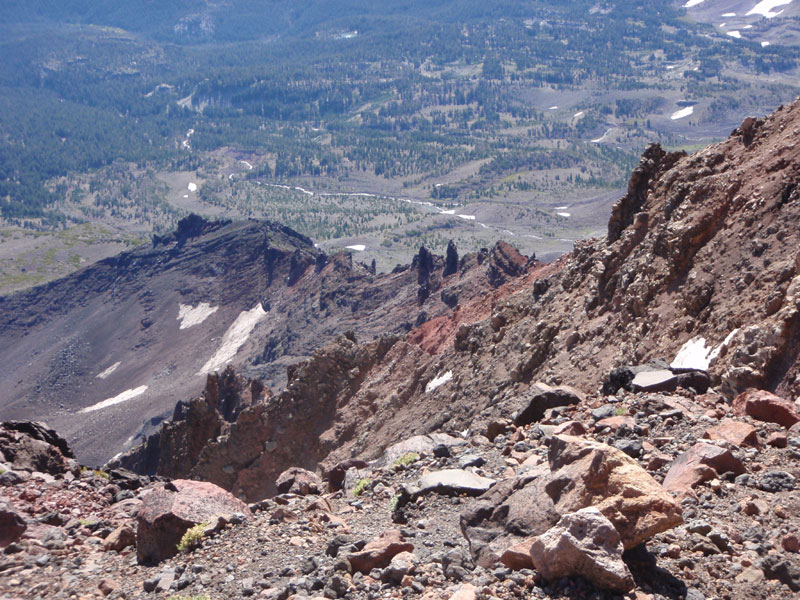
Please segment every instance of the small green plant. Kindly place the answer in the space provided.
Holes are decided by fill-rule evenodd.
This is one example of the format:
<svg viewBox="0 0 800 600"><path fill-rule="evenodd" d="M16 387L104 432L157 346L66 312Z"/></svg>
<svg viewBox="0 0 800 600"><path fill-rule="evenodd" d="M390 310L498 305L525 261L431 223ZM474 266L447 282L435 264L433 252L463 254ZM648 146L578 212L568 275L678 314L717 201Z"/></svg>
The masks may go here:
<svg viewBox="0 0 800 600"><path fill-rule="evenodd" d="M398 466L400 465L404 466L408 466L412 464L420 459L420 455L415 452L409 452L395 459L394 466Z"/></svg>
<svg viewBox="0 0 800 600"><path fill-rule="evenodd" d="M367 490L367 489L371 483L371 479L367 477L361 479L357 482L352 494L356 497L360 496L363 492Z"/></svg>
<svg viewBox="0 0 800 600"><path fill-rule="evenodd" d="M391 498L390 505L390 509L393 514L397 509L401 496L400 494L396 494Z"/></svg>
<svg viewBox="0 0 800 600"><path fill-rule="evenodd" d="M204 594L194 595L189 596L179 595L175 595L169 596L167 600L211 600L211 596Z"/></svg>
<svg viewBox="0 0 800 600"><path fill-rule="evenodd" d="M201 543L204 536L204 531L208 524L209 523L200 523L188 529L183 535L177 546L177 550L180 552L188 552L198 547Z"/></svg>
<svg viewBox="0 0 800 600"><path fill-rule="evenodd" d="M81 474L90 474L100 478L108 480L111 477L108 473L100 469L92 469L88 467L81 467Z"/></svg>
<svg viewBox="0 0 800 600"><path fill-rule="evenodd" d="M0 467L0 475L4 474L6 471L6 469L2 467Z"/></svg>
<svg viewBox="0 0 800 600"><path fill-rule="evenodd" d="M615 412L616 416L622 416L626 415L627 412L625 408L626 407L620 406L616 408Z"/></svg>

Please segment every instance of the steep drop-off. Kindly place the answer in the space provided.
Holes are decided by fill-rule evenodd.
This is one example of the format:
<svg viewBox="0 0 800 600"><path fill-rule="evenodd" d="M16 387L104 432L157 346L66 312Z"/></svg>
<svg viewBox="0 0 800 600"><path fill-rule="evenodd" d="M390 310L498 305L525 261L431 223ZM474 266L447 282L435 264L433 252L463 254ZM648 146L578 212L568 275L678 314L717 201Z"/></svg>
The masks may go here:
<svg viewBox="0 0 800 600"><path fill-rule="evenodd" d="M385 332L405 333L419 323L456 312L459 305L527 272L528 260L505 244L456 260L445 277L446 260L422 248L414 263L377 276L367 265L354 262L350 253L327 256L309 239L279 224L259 221L209 222L193 215L182 221L174 234L154 238L152 245L93 264L66 278L0 299L0 418L45 420L69 440L82 463L99 464L144 439L172 412L177 402L198 395L210 374L232 364L249 377L257 377L266 389L279 389L285 384L287 367L308 358L316 348L349 331L365 342Z"/></svg>
<svg viewBox="0 0 800 600"><path fill-rule="evenodd" d="M262 399L242 412L221 440L209 440L187 473L212 480L251 500L274 492L274 476L293 464L327 471L348 458L375 459L387 445L411 435L439 430L455 434L486 433L488 424L525 406L536 382L572 385L588 393L598 393L611 369L665 358L678 371L707 370L714 391L728 398L750 386L772 390L792 400L800 394L798 355L800 348L800 158L800 103L795 102L765 119L749 118L725 141L690 156L649 146L631 178L627 193L613 208L606 238L579 243L574 252L557 263L538 268L517 282L516 292L489 304L475 296L451 314L421 322L405 338L389 337L360 346L353 338L339 338L290 374L288 388L275 397ZM182 452L174 445L159 459L150 454L150 466L172 476L183 474L159 465L175 464L168 452ZM242 446L250 449L246 456L237 453ZM141 454L126 459L134 466Z"/></svg>

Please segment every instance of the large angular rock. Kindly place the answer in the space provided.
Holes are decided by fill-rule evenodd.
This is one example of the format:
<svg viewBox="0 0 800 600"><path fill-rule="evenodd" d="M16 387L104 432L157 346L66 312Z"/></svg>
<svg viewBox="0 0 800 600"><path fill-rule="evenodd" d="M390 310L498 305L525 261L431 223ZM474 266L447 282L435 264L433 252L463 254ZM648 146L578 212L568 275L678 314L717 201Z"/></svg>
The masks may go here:
<svg viewBox="0 0 800 600"><path fill-rule="evenodd" d="M4 547L18 540L27 528L26 521L18 511L10 504L0 500L0 547Z"/></svg>
<svg viewBox="0 0 800 600"><path fill-rule="evenodd" d="M605 518L597 508L587 507L576 512L563 515L557 525L535 539L531 546L530 554L534 566L545 580L554 580L562 577L581 576L597 587L618 592L626 592L633 588L634 582L631 574L622 559L623 546L618 532L609 520Z"/></svg>
<svg viewBox="0 0 800 600"><path fill-rule="evenodd" d="M746 446L759 447L759 442L756 429L750 424L732 419L724 419L716 426L708 429L704 434L704 438L712 440L721 440L726 441L737 446Z"/></svg>
<svg viewBox="0 0 800 600"><path fill-rule="evenodd" d="M733 412L738 416L749 416L757 420L779 424L788 429L800 421L800 413L794 403L766 391L750 388L738 395L733 401Z"/></svg>
<svg viewBox="0 0 800 600"><path fill-rule="evenodd" d="M705 442L699 442L687 451L676 458L669 470L662 484L665 490L681 493L687 492L704 481L712 479L725 472L732 472L738 475L745 471L744 465L727 449Z"/></svg>
<svg viewBox="0 0 800 600"><path fill-rule="evenodd" d="M186 530L195 525L212 521L217 515L250 514L247 505L228 492L211 483L178 479L145 493L137 518L137 556L140 563L157 563L177 553L177 546Z"/></svg>
<svg viewBox="0 0 800 600"><path fill-rule="evenodd" d="M540 421L548 409L565 406L578 404L585 398L580 392L568 386L562 386L554 388L538 381L529 391L530 396L527 401L527 405L522 408L515 417L515 425L520 426Z"/></svg>
<svg viewBox="0 0 800 600"><path fill-rule="evenodd" d="M405 540L399 530L394 529L385 531L382 535L368 543L361 551L352 553L347 557L354 571L358 571L366 574L375 568L383 568L389 565L393 557L403 552L413 552L414 546Z"/></svg>
<svg viewBox="0 0 800 600"><path fill-rule="evenodd" d="M552 473L545 489L557 512L561 515L591 506L596 507L614 526L619 533L625 550L633 548L653 536L682 523L680 505L637 462L620 450L598 442L570 436L553 436L550 440L548 459Z"/></svg>
<svg viewBox="0 0 800 600"><path fill-rule="evenodd" d="M292 467L280 474L276 481L277 489L279 493L291 493L301 495L320 494L323 486L319 477L314 473L298 467Z"/></svg>
<svg viewBox="0 0 800 600"><path fill-rule="evenodd" d="M541 534L557 523L560 516L556 511L550 498L545 491L550 471L545 463L532 468L519 477L500 481L474 503L471 508L462 513L460 520L461 529L468 542L473 558L478 565L489 568L499 561L509 548L522 542L527 538Z"/></svg>
<svg viewBox="0 0 800 600"><path fill-rule="evenodd" d="M25 421L9 421L0 424L0 450L6 461L16 470L35 471L55 475L71 472L77 474L79 467L66 441L53 430L41 423Z"/></svg>
<svg viewBox="0 0 800 600"><path fill-rule="evenodd" d="M459 495L464 494L472 496L478 496L489 490L496 482L492 479L480 476L468 471L460 469L447 469L429 473L421 477L416 488L413 492L414 497L433 493L437 493L449 495Z"/></svg>
<svg viewBox="0 0 800 600"><path fill-rule="evenodd" d="M631 548L657 534L682 523L679 505L637 462L621 451L601 443L565 435L555 435L549 440L550 448L547 464L535 466L519 477L498 482L461 516L461 529L467 539L475 561L481 566L490 567L501 558L508 549L530 537L540 535L555 525L562 515L591 506L596 506L618 531L625 549Z"/></svg>

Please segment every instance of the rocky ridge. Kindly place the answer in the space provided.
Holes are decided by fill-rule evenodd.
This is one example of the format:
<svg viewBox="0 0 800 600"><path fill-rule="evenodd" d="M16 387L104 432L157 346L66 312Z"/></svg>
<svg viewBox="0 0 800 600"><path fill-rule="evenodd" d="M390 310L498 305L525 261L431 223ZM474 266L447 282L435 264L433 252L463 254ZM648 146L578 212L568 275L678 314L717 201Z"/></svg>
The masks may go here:
<svg viewBox="0 0 800 600"><path fill-rule="evenodd" d="M67 278L27 291L0 298L0 360L6 366L0 374L0 418L45 420L68 438L82 462L97 465L140 442L174 412L175 404L201 392L206 376L232 363L247 376L259 379L267 389L279 390L286 382L287 368L311 356L316 348L348 331L367 341L386 333L406 334L416 324L451 315L473 300L497 295L496 287L512 285L535 265L506 244L459 257L454 247L448 260L422 249L412 265L400 266L392 273L376 274L346 251L330 257L316 248L311 240L279 224L267 222L209 222L193 215L183 220L174 234L154 237L152 245L89 266ZM473 319L486 318L483 311Z"/></svg>
<svg viewBox="0 0 800 600"><path fill-rule="evenodd" d="M764 119L749 118L724 142L689 156L650 146L632 175L626 196L614 205L606 238L581 243L572 254L553 264L540 266L500 288L490 301L477 294L448 313L421 322L407 334L359 345L355 337L341 338L319 350L309 362L292 369L287 389L248 411L241 425L233 424L223 444L211 440L203 462L181 472L152 468L147 472L206 478L252 501L275 492L270 483L283 469L296 465L324 472L349 459L375 459L386 446L406 436L439 430L481 432L502 415L516 414L540 393L537 381L556 386L567 381L584 392L611 395L619 390L666 391L687 388L703 394L710 386L729 400L751 386L774 391L793 401L800 393L797 375L800 343L800 233L794 225L800 216L800 203L796 183L800 175L800 153L793 142L800 131L800 104L795 103ZM506 248L498 245L489 265L508 265ZM429 256L422 252L414 264L421 275L432 270ZM283 439L309 450L305 453L281 452ZM258 487L242 483L248 478L259 481ZM503 266L501 272L516 273L513 267Z"/></svg>

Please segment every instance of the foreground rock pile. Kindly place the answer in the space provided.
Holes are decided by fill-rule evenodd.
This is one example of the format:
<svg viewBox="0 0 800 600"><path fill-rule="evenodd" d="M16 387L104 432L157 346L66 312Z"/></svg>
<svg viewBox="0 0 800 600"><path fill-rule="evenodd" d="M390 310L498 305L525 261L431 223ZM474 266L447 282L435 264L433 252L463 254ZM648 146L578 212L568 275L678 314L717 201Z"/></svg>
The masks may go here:
<svg viewBox="0 0 800 600"><path fill-rule="evenodd" d="M410 438L387 449L377 461L341 464L327 478L296 468L280 476L275 497L246 505L211 483L154 480L125 473L82 470L38 430L2 429L0 496L3 553L0 559L0 593L9 598L353 598L635 598L786 598L800 591L800 432L794 403L762 391L749 391L730 403L713 391L629 392L592 396L572 404L569 388L555 394L563 399L530 423L514 424L525 411L489 422L482 430L448 431ZM57 465L51 472L36 471L36 464ZM37 453L64 459L38 462Z"/></svg>

